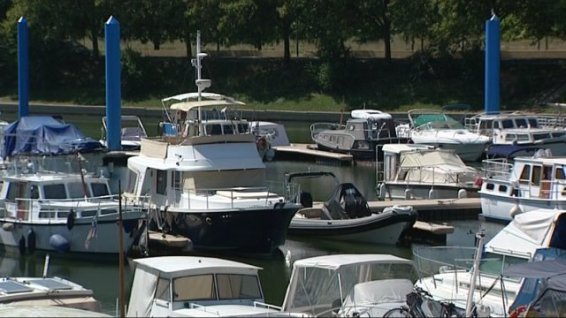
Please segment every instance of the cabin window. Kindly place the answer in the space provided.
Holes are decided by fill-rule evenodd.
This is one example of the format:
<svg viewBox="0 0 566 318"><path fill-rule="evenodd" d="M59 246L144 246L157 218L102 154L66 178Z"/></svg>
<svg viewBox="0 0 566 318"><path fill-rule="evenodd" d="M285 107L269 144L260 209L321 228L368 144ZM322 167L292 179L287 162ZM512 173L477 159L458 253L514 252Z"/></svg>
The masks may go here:
<svg viewBox="0 0 566 318"><path fill-rule="evenodd" d="M33 199L39 199L39 190L37 185L31 185L30 188L30 198Z"/></svg>
<svg viewBox="0 0 566 318"><path fill-rule="evenodd" d="M49 185L44 185L43 189L44 191L44 195L45 199L66 199L66 193L64 184L51 184Z"/></svg>
<svg viewBox="0 0 566 318"><path fill-rule="evenodd" d="M531 181L533 185L539 185L541 180L541 166L533 166L533 170L531 178Z"/></svg>
<svg viewBox="0 0 566 318"><path fill-rule="evenodd" d="M213 275L209 274L205 275L200 275L183 277L177 278L173 280L173 301L205 300L216 300L216 293Z"/></svg>
<svg viewBox="0 0 566 318"><path fill-rule="evenodd" d="M564 180L566 179L565 174L563 169L565 168L561 167L557 167L555 173L555 179L558 180Z"/></svg>
<svg viewBox="0 0 566 318"><path fill-rule="evenodd" d="M138 177L138 174L130 170L128 173L128 177L126 185L125 192L132 193L134 193L135 189L136 181Z"/></svg>
<svg viewBox="0 0 566 318"><path fill-rule="evenodd" d="M503 185L500 185L499 188L499 192L507 192L507 188L508 190L507 186Z"/></svg>
<svg viewBox="0 0 566 318"><path fill-rule="evenodd" d="M167 180L167 171L157 170L156 187L156 193L164 195L166 194Z"/></svg>
<svg viewBox="0 0 566 318"><path fill-rule="evenodd" d="M525 165L523 168L523 169L520 176L519 183L524 184L528 184L528 183L530 179L530 172L531 168L529 165Z"/></svg>
<svg viewBox="0 0 566 318"><path fill-rule="evenodd" d="M110 194L108 189L107 184L103 183L92 183L90 184L93 195L93 197L96 197L107 196Z"/></svg>
<svg viewBox="0 0 566 318"><path fill-rule="evenodd" d="M249 125L246 123L238 123L237 126L238 127L238 131L240 134L247 133L249 130Z"/></svg>
<svg viewBox="0 0 566 318"><path fill-rule="evenodd" d="M539 140L546 139L550 138L550 134L549 133L545 133L543 134L534 134L533 136L534 140Z"/></svg>
<svg viewBox="0 0 566 318"><path fill-rule="evenodd" d="M527 120L524 118L518 118L514 121L516 122L516 127L519 128L527 128L528 126Z"/></svg>
<svg viewBox="0 0 566 318"><path fill-rule="evenodd" d="M487 183L486 188L488 190L493 190L494 188L494 184L492 183Z"/></svg>
<svg viewBox="0 0 566 318"><path fill-rule="evenodd" d="M512 142L517 140L517 136L514 134L509 134L505 135L505 141L508 142Z"/></svg>
<svg viewBox="0 0 566 318"><path fill-rule="evenodd" d="M18 190L17 192L18 187L14 183L10 183L8 186L7 200L11 202L14 202L18 196L17 194Z"/></svg>
<svg viewBox="0 0 566 318"><path fill-rule="evenodd" d="M101 215L103 215L116 214L117 212L116 210L112 209L101 209L100 212Z"/></svg>
<svg viewBox="0 0 566 318"><path fill-rule="evenodd" d="M562 137L566 135L566 133L562 132L553 132L551 135L553 136L551 137L558 138Z"/></svg>
<svg viewBox="0 0 566 318"><path fill-rule="evenodd" d="M257 276L253 275L218 274L217 279L219 299L223 300L230 299L258 299L262 298L261 289Z"/></svg>
<svg viewBox="0 0 566 318"><path fill-rule="evenodd" d="M530 118L528 119L529 125L529 127L532 128L538 128L538 122L536 118Z"/></svg>
<svg viewBox="0 0 566 318"><path fill-rule="evenodd" d="M488 273L499 276L504 269L513 264L515 264L527 262L527 259L526 259L487 252L483 255L479 270L483 273Z"/></svg>
<svg viewBox="0 0 566 318"><path fill-rule="evenodd" d="M76 182L72 183L69 183L67 186L69 193L69 198L82 198L86 196L88 196L88 191L86 194L86 185L82 183Z"/></svg>
<svg viewBox="0 0 566 318"><path fill-rule="evenodd" d="M490 120L486 120L484 121L480 121L480 129L491 129L493 125L491 124L494 123Z"/></svg>
<svg viewBox="0 0 566 318"><path fill-rule="evenodd" d="M94 217L97 213L97 211L95 210L84 210L86 211L81 211L80 213L80 217Z"/></svg>
<svg viewBox="0 0 566 318"><path fill-rule="evenodd" d="M166 301L170 301L170 284L169 280L163 278L159 278L157 285L156 290L155 298L158 299Z"/></svg>
<svg viewBox="0 0 566 318"><path fill-rule="evenodd" d="M40 213L38 215L40 219L50 219L55 217L56 215L56 213L52 211L51 212L47 212L43 211L44 212L38 212Z"/></svg>
<svg viewBox="0 0 566 318"><path fill-rule="evenodd" d="M501 122L502 126L502 128L506 129L513 128L514 128L514 125L513 120L509 119L508 120L504 120Z"/></svg>
<svg viewBox="0 0 566 318"><path fill-rule="evenodd" d="M230 135L234 134L234 130L232 125L223 125L223 131L224 135Z"/></svg>
<svg viewBox="0 0 566 318"><path fill-rule="evenodd" d="M209 135L222 135L222 129L220 125L218 124L210 124L206 126L206 134Z"/></svg>
<svg viewBox="0 0 566 318"><path fill-rule="evenodd" d="M57 212L57 217L60 218L67 218L69 214L69 212L67 211L61 211L63 212L59 211L61 212Z"/></svg>
<svg viewBox="0 0 566 318"><path fill-rule="evenodd" d="M178 190L181 189L182 172L176 171L173 173L173 177L171 181L171 187Z"/></svg>

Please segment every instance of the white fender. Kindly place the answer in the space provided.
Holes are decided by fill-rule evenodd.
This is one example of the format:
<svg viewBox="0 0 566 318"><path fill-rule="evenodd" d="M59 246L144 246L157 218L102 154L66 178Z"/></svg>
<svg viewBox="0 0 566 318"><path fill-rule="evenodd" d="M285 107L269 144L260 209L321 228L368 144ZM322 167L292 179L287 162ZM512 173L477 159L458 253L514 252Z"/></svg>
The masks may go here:
<svg viewBox="0 0 566 318"><path fill-rule="evenodd" d="M437 199L438 195L437 189L436 191L434 188L431 188L429 191L429 199Z"/></svg>
<svg viewBox="0 0 566 318"><path fill-rule="evenodd" d="M458 192L458 199L460 199L467 198L468 196L467 191L464 189L459 189Z"/></svg>
<svg viewBox="0 0 566 318"><path fill-rule="evenodd" d="M410 200L413 199L413 194L411 189L406 189L405 192L405 198L406 200Z"/></svg>

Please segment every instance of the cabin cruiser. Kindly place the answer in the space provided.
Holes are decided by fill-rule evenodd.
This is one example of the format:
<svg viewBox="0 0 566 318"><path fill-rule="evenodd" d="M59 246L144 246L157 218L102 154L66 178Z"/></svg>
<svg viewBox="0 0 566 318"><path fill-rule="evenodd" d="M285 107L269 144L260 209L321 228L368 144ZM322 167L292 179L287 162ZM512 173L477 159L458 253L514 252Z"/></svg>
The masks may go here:
<svg viewBox="0 0 566 318"><path fill-rule="evenodd" d="M549 149L556 156L561 156L566 155L566 131L563 125L563 121L559 121L556 117L551 120L549 117L545 116L515 112L505 112L496 114L482 113L465 119L466 127L473 131L491 138L490 144L486 152L487 158L514 158L520 156L531 156L539 149Z"/></svg>
<svg viewBox="0 0 566 318"><path fill-rule="evenodd" d="M243 263L215 258L195 256L164 256L144 258L134 260L134 274L130 298L126 317L287 317L293 316L282 312L280 307L264 303L264 296L258 273L261 268Z"/></svg>
<svg viewBox="0 0 566 318"><path fill-rule="evenodd" d="M456 246L436 247L425 247L414 249L414 258L422 276L415 285L429 292L435 300L453 302L458 308L466 308L470 301L479 309L490 312L492 316L506 316L510 304L514 301L518 294L523 282L520 278L500 278L504 269L513 264L526 263L534 257L538 248L555 248L564 249L566 245L559 234L566 224L566 210L553 210L537 209L517 215L511 222L483 246L481 236L477 248ZM474 292L469 294L470 289Z"/></svg>
<svg viewBox="0 0 566 318"><path fill-rule="evenodd" d="M351 154L355 160L374 160L376 155L376 146L388 143L406 143L408 139L398 137L395 128L395 124L391 115L387 113L376 110L364 109L359 109L351 111L351 118L347 120L345 125L333 123L315 123L310 126L311 138L316 143L318 150Z"/></svg>
<svg viewBox="0 0 566 318"><path fill-rule="evenodd" d="M290 144L285 127L281 124L273 122L261 121L252 121L249 125L250 132L256 136L256 142L260 156L266 161L271 161L275 156L277 147L282 147L289 146Z"/></svg>
<svg viewBox="0 0 566 318"><path fill-rule="evenodd" d="M108 178L102 175L98 163L87 160L97 158L98 153L87 153L99 149L101 143L84 137L72 124L65 124L47 116L23 117L6 128L4 155L9 159L3 172L0 190L0 246L20 249L21 254L38 250L66 253L115 254L126 252L138 239L137 230L146 219L147 215L143 205L121 204L119 196L111 192ZM123 245L117 244L120 234L123 230ZM121 219L121 228L115 225Z"/></svg>
<svg viewBox="0 0 566 318"><path fill-rule="evenodd" d="M533 157L516 157L511 164L503 159L484 159L484 169L487 175L479 191L483 217L507 222L517 214L539 208L556 209L566 209L566 157L546 157L545 152L540 151Z"/></svg>
<svg viewBox="0 0 566 318"><path fill-rule="evenodd" d="M197 250L216 250L258 253L271 253L285 242L289 224L300 205L286 200L285 196L274 192L276 185L267 183L265 174L266 166L258 154L254 135L249 133L247 123L232 117L230 107L242 104L233 98L218 94L202 92L210 85L210 81L198 78L196 82L198 91L174 96L162 99L168 111L167 117L171 120L163 125L165 135L154 138L142 138L140 154L128 158L127 166L130 171L130 179L124 195L134 200L140 197L149 197L154 208L153 219L157 230L184 236L191 240L193 248ZM200 60L204 55L198 52L195 65L200 75Z"/></svg>
<svg viewBox="0 0 566 318"><path fill-rule="evenodd" d="M438 148L429 145L411 144L388 144L382 146L383 158L383 165L379 161L376 165L378 180L382 180L376 189L379 199L441 199L477 197L481 182L481 175L479 171L471 166L467 166L453 150Z"/></svg>
<svg viewBox="0 0 566 318"><path fill-rule="evenodd" d="M407 131L412 142L416 144L426 144L441 148L455 150L459 157L465 161L478 161L482 156L489 141L488 137L476 133L469 130L462 124L451 117L439 111L417 109L419 110L410 110L408 113L410 123L397 128L401 131Z"/></svg>
<svg viewBox="0 0 566 318"><path fill-rule="evenodd" d="M306 172L286 173L286 184L299 183L299 200L302 206L290 222L288 234L296 236L355 242L381 244L396 244L400 242L406 232L411 229L417 218L417 212L410 206L397 206L387 207L382 211L375 213L371 211L366 200L359 190L351 183L340 183L336 176L331 172L325 171L315 172ZM333 184L331 195L323 202L313 202L312 194L308 190L305 179L316 188L320 188L329 183Z"/></svg>

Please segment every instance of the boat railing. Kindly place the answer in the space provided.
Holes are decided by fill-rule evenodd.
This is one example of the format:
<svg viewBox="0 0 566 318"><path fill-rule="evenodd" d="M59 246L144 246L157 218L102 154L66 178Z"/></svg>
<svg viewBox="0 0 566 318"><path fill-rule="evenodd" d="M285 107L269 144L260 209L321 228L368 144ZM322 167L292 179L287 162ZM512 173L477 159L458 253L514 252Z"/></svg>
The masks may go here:
<svg viewBox="0 0 566 318"><path fill-rule="evenodd" d="M253 304L254 307L258 307L275 310L278 311L283 311L282 307L258 301L254 301Z"/></svg>
<svg viewBox="0 0 566 318"><path fill-rule="evenodd" d="M482 169L483 175L487 178L506 180L509 180L512 170L513 164L508 161L504 158L496 158L492 159L486 159L482 161Z"/></svg>
<svg viewBox="0 0 566 318"><path fill-rule="evenodd" d="M222 197L230 200L229 208L235 208L238 203L246 201L251 202L259 206L274 206L278 203L284 203L290 201L298 196L298 185L286 185L280 182L266 182L267 186L253 187L212 188L204 188L184 189L180 187L174 187L175 198L173 206L183 208L191 208L195 202L202 203L204 197L205 209L213 208L211 198L215 198ZM274 204L273 200L278 200Z"/></svg>
<svg viewBox="0 0 566 318"><path fill-rule="evenodd" d="M473 266L475 253L478 248L471 246L421 246L413 249L413 258L417 269L421 277L429 277L437 274L448 273L454 273L454 280L458 279L457 273L465 272L469 272ZM483 277L496 278L500 276L505 266L506 262L495 256L493 257L482 257L479 264L480 270L480 275ZM469 283L469 280L461 283L465 285ZM514 278L509 278L509 280L517 280ZM462 285L456 282L456 286Z"/></svg>
<svg viewBox="0 0 566 318"><path fill-rule="evenodd" d="M10 215L6 208L5 204L0 207L0 217L11 218L23 221L45 221L66 219L71 212L77 213L77 217L99 217L110 214L114 214L119 212L117 206L109 206L104 203L112 202L118 203L119 195L107 195L103 196L89 198L65 199L42 199L20 198L15 198L15 215ZM124 201L122 204L122 213L136 213L145 212L147 209L149 198L143 197L134 204ZM84 205L85 202L91 203L94 205Z"/></svg>

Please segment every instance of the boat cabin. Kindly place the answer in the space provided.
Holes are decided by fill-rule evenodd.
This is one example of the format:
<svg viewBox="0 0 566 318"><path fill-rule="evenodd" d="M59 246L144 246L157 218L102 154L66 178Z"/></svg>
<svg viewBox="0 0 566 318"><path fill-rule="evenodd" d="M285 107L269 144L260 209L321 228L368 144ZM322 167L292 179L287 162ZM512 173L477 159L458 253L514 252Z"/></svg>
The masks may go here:
<svg viewBox="0 0 566 318"><path fill-rule="evenodd" d="M482 192L487 194L491 193L511 197L534 198L556 200L566 200L566 159L554 157L544 158L516 157L512 165L500 160L487 160L483 163L488 167L486 172L492 176L486 179L482 186Z"/></svg>
<svg viewBox="0 0 566 318"><path fill-rule="evenodd" d="M98 198L112 199L107 178L84 176L84 180L78 175L74 175L54 173L42 173L22 176L6 176L4 180L0 195L4 203L2 217L17 218L22 220L39 219L51 220L56 219L66 220L71 210L74 210L78 217L92 217L98 213L105 214L117 213L116 207L109 209L102 209L96 204L92 204L91 209L83 209L88 206L84 204L78 209L77 201L82 201L86 199L96 200ZM45 208L40 208L39 201ZM57 202L57 206L52 204Z"/></svg>
<svg viewBox="0 0 566 318"><path fill-rule="evenodd" d="M566 135L566 131L562 130L533 129L507 129L494 134L493 137L493 144L532 144L539 143L559 138L565 139Z"/></svg>
<svg viewBox="0 0 566 318"><path fill-rule="evenodd" d="M264 309L268 307L276 308L264 304L264 297L258 273L261 268L238 262L215 258L186 256L165 256L138 259L134 260L135 266L134 275L127 315L129 317L186 316L204 317L214 314L220 316L254 314L256 309L259 310L258 304L263 304ZM269 311L264 311L264 315L269 315Z"/></svg>

